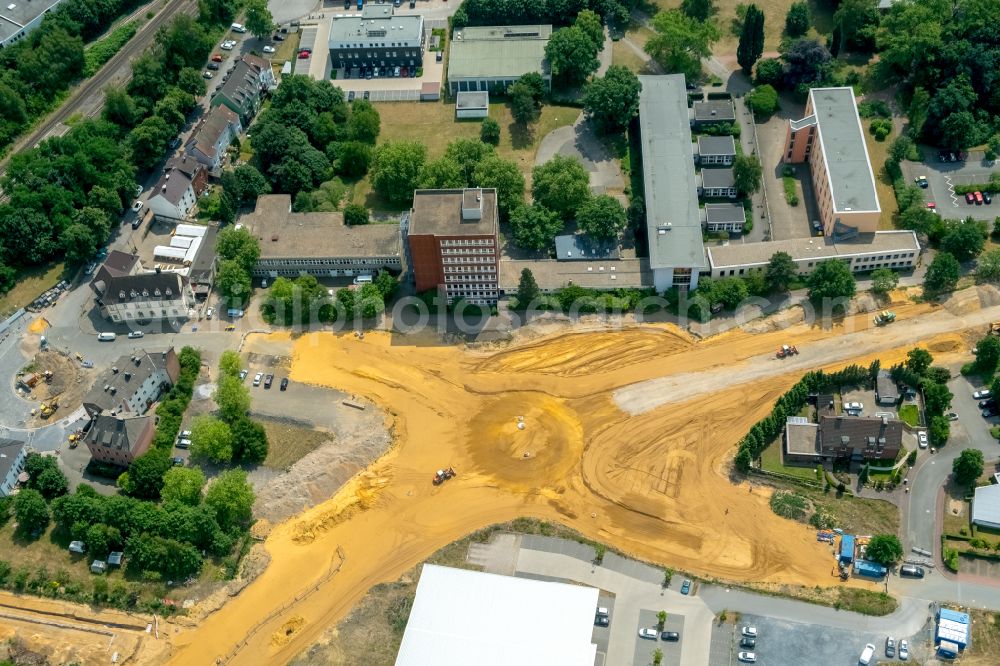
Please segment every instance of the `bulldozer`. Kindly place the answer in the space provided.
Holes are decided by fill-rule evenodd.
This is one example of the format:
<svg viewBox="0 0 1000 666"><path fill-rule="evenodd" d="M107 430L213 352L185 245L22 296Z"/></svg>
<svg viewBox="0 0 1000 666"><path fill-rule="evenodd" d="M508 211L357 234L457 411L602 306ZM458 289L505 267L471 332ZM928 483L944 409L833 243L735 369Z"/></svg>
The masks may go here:
<svg viewBox="0 0 1000 666"><path fill-rule="evenodd" d="M436 472L433 478L433 485L441 485L445 481L450 479L456 476L456 473L453 467L448 467L447 469L439 470Z"/></svg>
<svg viewBox="0 0 1000 666"><path fill-rule="evenodd" d="M876 326L883 326L894 322L896 318L895 313L891 311L885 310L876 315L873 320Z"/></svg>
<svg viewBox="0 0 1000 666"><path fill-rule="evenodd" d="M776 357L780 359L783 358L798 354L799 352L795 346L787 345L783 345L776 351Z"/></svg>

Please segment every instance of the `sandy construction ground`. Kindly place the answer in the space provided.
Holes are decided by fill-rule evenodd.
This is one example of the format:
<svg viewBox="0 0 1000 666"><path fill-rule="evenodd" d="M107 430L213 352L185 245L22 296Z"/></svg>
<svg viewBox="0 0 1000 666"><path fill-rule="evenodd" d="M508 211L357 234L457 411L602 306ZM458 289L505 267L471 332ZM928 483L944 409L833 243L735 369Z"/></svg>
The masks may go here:
<svg viewBox="0 0 1000 666"><path fill-rule="evenodd" d="M285 663L348 612L373 584L391 580L444 545L482 526L523 515L556 520L638 557L721 578L812 585L833 585L827 550L807 527L777 517L768 509L766 491L730 481L727 471L735 442L807 368L899 360L917 341L939 354L968 349L960 330L981 327L993 316L996 291L966 294L944 306L893 304L900 320L891 327L874 330L866 313L827 328L804 325L752 335L736 331L700 342L668 325L618 331L556 334L500 350L463 350L425 338L370 334L363 339L325 334L268 337L268 344L290 348L292 380L335 388L370 399L385 409L396 431L396 446L327 502L273 529L266 543L273 559L268 569L240 595L194 630L175 635L175 664L214 654L237 663ZM796 344L803 354L790 362L773 359L773 350L784 341ZM434 470L450 464L459 477L436 488L430 483Z"/></svg>

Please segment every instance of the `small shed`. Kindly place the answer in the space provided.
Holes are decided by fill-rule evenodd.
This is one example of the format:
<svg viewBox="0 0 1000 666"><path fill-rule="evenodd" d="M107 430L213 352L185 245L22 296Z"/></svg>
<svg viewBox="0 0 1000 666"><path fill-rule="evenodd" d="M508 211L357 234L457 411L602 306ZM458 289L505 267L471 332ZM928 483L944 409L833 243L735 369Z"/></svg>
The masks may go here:
<svg viewBox="0 0 1000 666"><path fill-rule="evenodd" d="M941 643L948 642L955 644L960 649L965 649L969 642L969 630L970 618L968 614L963 612L942 608L939 613L936 641Z"/></svg>
<svg viewBox="0 0 1000 666"><path fill-rule="evenodd" d="M881 405L895 405L900 399L898 387L891 377L888 371L882 370L877 374L876 385L876 393L877 403Z"/></svg>
<svg viewBox="0 0 1000 666"><path fill-rule="evenodd" d="M91 565L90 569L93 574L103 574L106 572L107 566L106 562L101 560L94 560Z"/></svg>
<svg viewBox="0 0 1000 666"><path fill-rule="evenodd" d="M469 91L467 92L458 92L456 96L456 117L461 119L464 118L484 118L488 116L489 110L489 93L485 91Z"/></svg>
<svg viewBox="0 0 1000 666"><path fill-rule="evenodd" d="M122 563L123 552L119 551L114 551L108 554L107 562L108 566L116 567L120 567Z"/></svg>
<svg viewBox="0 0 1000 666"><path fill-rule="evenodd" d="M855 540L854 535L842 535L839 556L839 561L844 564L849 564L854 560Z"/></svg>
<svg viewBox="0 0 1000 666"><path fill-rule="evenodd" d="M858 559L854 562L854 571L856 575L864 576L874 578L881 578L885 576L887 572L887 568L879 564L871 561Z"/></svg>
<svg viewBox="0 0 1000 666"><path fill-rule="evenodd" d="M440 99L441 86L441 82L426 82L421 85L420 96L420 101L436 101Z"/></svg>
<svg viewBox="0 0 1000 666"><path fill-rule="evenodd" d="M85 544L81 541L75 540L70 543L68 549L71 553L82 554L85 552Z"/></svg>

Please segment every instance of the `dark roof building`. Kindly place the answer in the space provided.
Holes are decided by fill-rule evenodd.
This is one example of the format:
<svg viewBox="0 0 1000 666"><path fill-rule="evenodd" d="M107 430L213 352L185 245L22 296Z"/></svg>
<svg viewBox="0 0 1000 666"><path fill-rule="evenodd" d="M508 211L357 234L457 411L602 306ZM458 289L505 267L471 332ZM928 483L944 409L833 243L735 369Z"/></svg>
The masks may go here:
<svg viewBox="0 0 1000 666"><path fill-rule="evenodd" d="M101 285L102 290L111 278L116 278L135 274L141 268L139 256L115 250L110 250L104 262L95 274L90 283L90 287L96 294L100 295L97 285Z"/></svg>
<svg viewBox="0 0 1000 666"><path fill-rule="evenodd" d="M102 414L93 418L84 439L93 459L103 463L126 467L149 449L155 429L154 419L150 416L139 416L121 417L108 414Z"/></svg>
<svg viewBox="0 0 1000 666"><path fill-rule="evenodd" d="M802 417L788 417L785 430L785 462L812 464L826 460L841 460L852 462L896 459L902 445L903 423L895 418L879 417L820 416L818 425L809 422Z"/></svg>
<svg viewBox="0 0 1000 666"><path fill-rule="evenodd" d="M707 203L704 208L707 231L719 231L738 232L742 231L746 218L746 212L743 205L727 203Z"/></svg>
<svg viewBox="0 0 1000 666"><path fill-rule="evenodd" d="M894 405L898 402L900 397L898 387L896 383L891 377L888 371L880 370L876 379L876 398L878 404L887 405Z"/></svg>
<svg viewBox="0 0 1000 666"><path fill-rule="evenodd" d="M697 148L696 157L702 165L722 164L727 165L731 164L736 154L735 142L733 137L728 135L724 136L714 136L702 135L697 138Z"/></svg>
<svg viewBox="0 0 1000 666"><path fill-rule="evenodd" d="M171 271L164 271L110 277L105 281L95 281L92 286L97 296L96 302L100 309L102 316L114 322L149 322L167 319L174 320L186 319L192 300L191 290L186 277Z"/></svg>
<svg viewBox="0 0 1000 666"><path fill-rule="evenodd" d="M725 99L721 100L716 100L698 101L694 102L692 110L692 122L696 127L718 123L735 121L735 111L733 103L731 99Z"/></svg>
<svg viewBox="0 0 1000 666"><path fill-rule="evenodd" d="M242 126L239 116L225 105L218 105L213 107L199 123L185 147L186 153L199 162L203 164L210 170L215 170L219 167L226 150L234 138L242 132Z"/></svg>
<svg viewBox="0 0 1000 666"><path fill-rule="evenodd" d="M277 85L269 63L261 58L251 55L244 55L238 60L225 83L217 89L211 100L211 106L224 105L238 115L243 125L247 124L258 111L264 94L268 91L274 89Z"/></svg>
<svg viewBox="0 0 1000 666"><path fill-rule="evenodd" d="M83 407L92 418L107 411L113 414L144 414L150 405L158 398L162 391L172 386L180 376L180 364L174 349L170 349L157 353L144 352L130 356L123 356L109 369L97 378L93 386L83 399Z"/></svg>

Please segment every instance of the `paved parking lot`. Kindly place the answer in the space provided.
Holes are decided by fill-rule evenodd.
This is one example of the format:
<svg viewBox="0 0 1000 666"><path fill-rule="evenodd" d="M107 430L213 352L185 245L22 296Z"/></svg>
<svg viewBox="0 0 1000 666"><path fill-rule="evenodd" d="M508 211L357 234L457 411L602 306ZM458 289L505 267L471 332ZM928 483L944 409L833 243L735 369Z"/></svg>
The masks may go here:
<svg viewBox="0 0 1000 666"><path fill-rule="evenodd" d="M642 609L639 616L639 621L633 633L635 640L635 649L632 664L636 666L645 666L652 663L653 652L658 648L663 652L663 664L679 664L681 656L681 646L684 636L683 628L684 622L684 616L668 613L667 620L664 626L664 631L673 631L681 634L681 642L645 639L639 637L638 630L642 627L656 628L658 611Z"/></svg>
<svg viewBox="0 0 1000 666"><path fill-rule="evenodd" d="M997 166L989 167L982 161L981 154L971 154L965 162L945 163L937 161L936 153L930 153L927 162L903 162L904 175L909 183L914 183L914 179L920 176L927 177L929 187L923 190L925 202L933 202L942 216L953 219L971 216L978 220L991 221L1000 215L1000 198L995 198L991 204L975 205L967 204L964 195L955 194L954 187L958 185L989 182L991 174L997 171Z"/></svg>
<svg viewBox="0 0 1000 666"><path fill-rule="evenodd" d="M609 609L609 618L610 622L608 627L602 627L595 624L592 637L592 642L597 645L597 651L600 656L597 662L598 665L606 663L606 656L608 652L608 646L610 638L610 623L615 621L615 597L603 591L599 593L598 606Z"/></svg>

